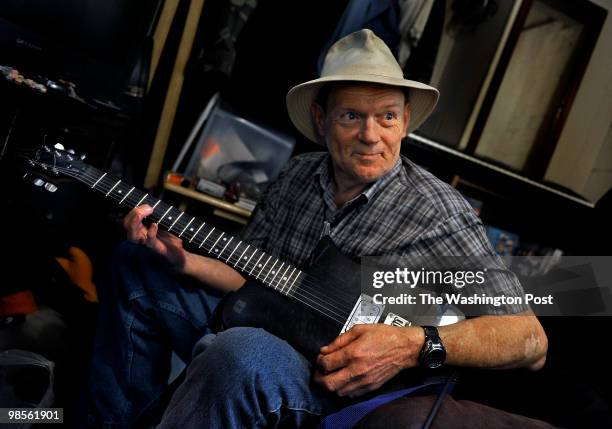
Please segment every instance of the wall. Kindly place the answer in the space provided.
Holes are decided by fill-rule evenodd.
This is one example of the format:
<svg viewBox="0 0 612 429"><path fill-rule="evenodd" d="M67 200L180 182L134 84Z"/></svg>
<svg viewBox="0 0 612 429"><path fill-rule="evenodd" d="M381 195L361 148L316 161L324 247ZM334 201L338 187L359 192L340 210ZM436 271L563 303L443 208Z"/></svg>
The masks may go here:
<svg viewBox="0 0 612 429"><path fill-rule="evenodd" d="M570 112L545 176L545 179L567 187L595 202L612 186L612 140L610 129L612 125L612 54L612 0L593 0L591 1L609 11Z"/></svg>

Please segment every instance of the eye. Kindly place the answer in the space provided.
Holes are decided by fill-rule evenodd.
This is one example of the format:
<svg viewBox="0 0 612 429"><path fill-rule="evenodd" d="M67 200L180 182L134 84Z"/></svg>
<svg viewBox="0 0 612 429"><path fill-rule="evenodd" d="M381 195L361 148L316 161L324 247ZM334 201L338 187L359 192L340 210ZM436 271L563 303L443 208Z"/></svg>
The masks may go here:
<svg viewBox="0 0 612 429"><path fill-rule="evenodd" d="M356 113L352 111L347 111L349 112L345 112L342 116L343 119L351 121L358 119L358 117Z"/></svg>
<svg viewBox="0 0 612 429"><path fill-rule="evenodd" d="M388 121L396 119L396 114L393 112L387 112L384 117L386 121L387 119Z"/></svg>

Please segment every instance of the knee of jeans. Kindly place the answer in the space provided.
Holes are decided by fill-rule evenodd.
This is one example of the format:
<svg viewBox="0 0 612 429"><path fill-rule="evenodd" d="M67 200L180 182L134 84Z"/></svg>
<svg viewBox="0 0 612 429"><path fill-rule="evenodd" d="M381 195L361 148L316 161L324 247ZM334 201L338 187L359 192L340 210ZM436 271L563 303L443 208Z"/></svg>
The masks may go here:
<svg viewBox="0 0 612 429"><path fill-rule="evenodd" d="M295 358L300 355L286 342L262 329L247 327L236 327L222 332L206 347L206 351L200 355L210 365L220 365L216 367L228 370L224 374L231 374L236 377L255 376L260 372L264 372L268 376L272 376L276 369L282 367L286 369L291 366L304 364Z"/></svg>

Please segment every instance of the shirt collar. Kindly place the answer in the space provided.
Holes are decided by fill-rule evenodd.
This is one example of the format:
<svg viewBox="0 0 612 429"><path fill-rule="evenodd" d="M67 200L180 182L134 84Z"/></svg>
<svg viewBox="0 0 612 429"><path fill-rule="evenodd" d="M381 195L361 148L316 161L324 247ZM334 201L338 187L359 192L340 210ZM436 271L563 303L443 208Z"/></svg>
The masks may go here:
<svg viewBox="0 0 612 429"><path fill-rule="evenodd" d="M335 203L332 182L332 173L331 156L327 154L315 171L313 176L315 185L319 186L322 192L323 197L326 203L333 211L337 210ZM393 168L386 174L370 184L358 195L350 201L345 204L345 207L360 198L367 202L373 198L378 192L389 184L399 173L402 167L402 161L400 156Z"/></svg>

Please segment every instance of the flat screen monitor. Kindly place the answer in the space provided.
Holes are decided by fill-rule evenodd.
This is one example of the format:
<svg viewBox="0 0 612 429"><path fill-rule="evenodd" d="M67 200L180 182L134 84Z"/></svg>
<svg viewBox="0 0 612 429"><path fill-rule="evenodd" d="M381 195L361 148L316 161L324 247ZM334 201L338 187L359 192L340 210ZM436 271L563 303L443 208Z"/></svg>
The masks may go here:
<svg viewBox="0 0 612 429"><path fill-rule="evenodd" d="M201 178L216 182L222 182L227 185L239 184L248 193L251 198L257 199L259 195L272 180L276 178L289 159L295 144L294 138L279 131L234 113L217 105L212 111L202 131L185 174L189 178Z"/></svg>

